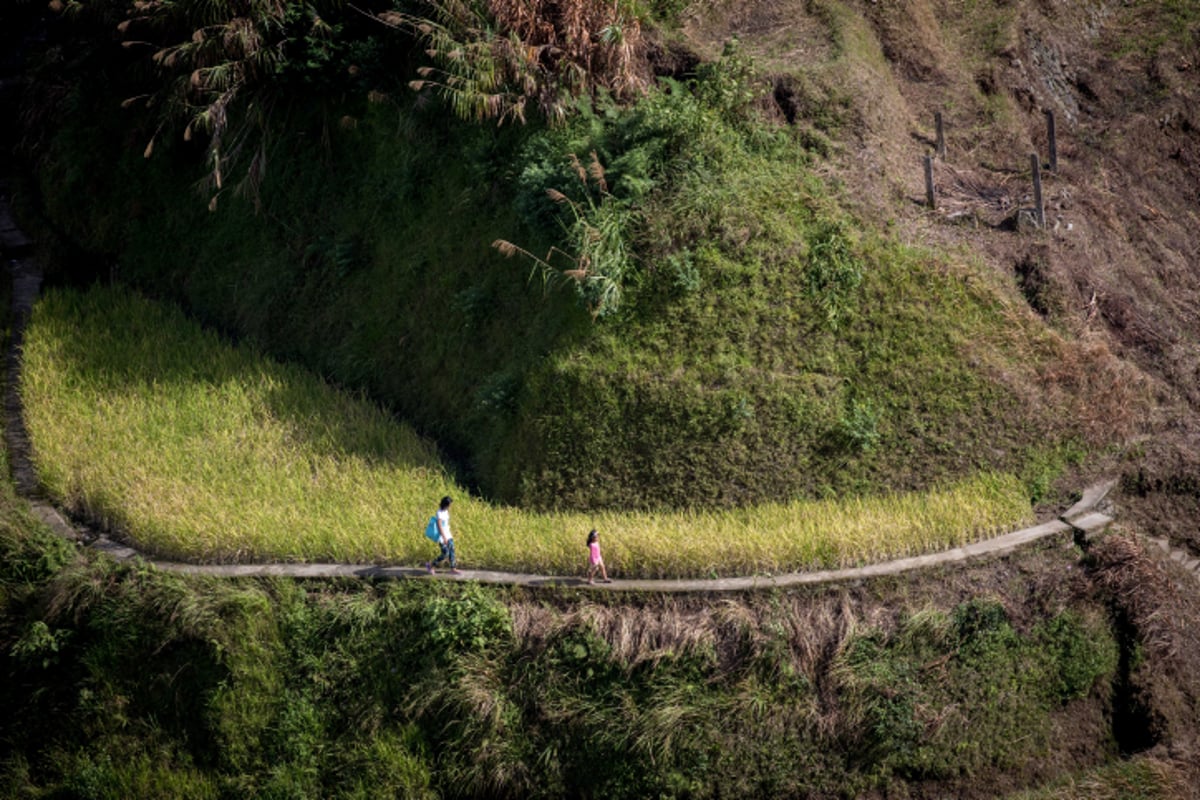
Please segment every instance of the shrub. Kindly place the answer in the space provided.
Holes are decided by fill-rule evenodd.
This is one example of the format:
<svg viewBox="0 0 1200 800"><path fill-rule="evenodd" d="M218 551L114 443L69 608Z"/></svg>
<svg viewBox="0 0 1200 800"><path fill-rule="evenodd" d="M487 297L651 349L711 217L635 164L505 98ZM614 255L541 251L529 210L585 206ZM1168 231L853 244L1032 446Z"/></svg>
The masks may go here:
<svg viewBox="0 0 1200 800"><path fill-rule="evenodd" d="M480 651L508 640L512 634L512 624L507 608L477 584L467 584L457 591L431 597L424 605L421 616L422 628L434 648L431 652L438 658L449 661L462 654Z"/></svg>
<svg viewBox="0 0 1200 800"><path fill-rule="evenodd" d="M1065 611L1038 625L1032 634L1045 651L1047 662L1047 697L1056 705L1065 705L1071 701L1085 697L1099 679L1116 675L1120 655L1118 644L1110 631L1104 629L1094 620L1088 621L1073 611Z"/></svg>
<svg viewBox="0 0 1200 800"><path fill-rule="evenodd" d="M853 297L862 280L863 268L861 259L854 254L851 244L844 231L836 224L823 223L814 227L808 238L807 285L810 297L823 314L824 320L831 328L836 329L853 309Z"/></svg>
<svg viewBox="0 0 1200 800"><path fill-rule="evenodd" d="M20 637L11 647L10 654L19 661L29 664L39 664L44 670L58 661L58 652L70 638L72 632L68 629L57 629L52 631L43 620L34 620L25 630Z"/></svg>
<svg viewBox="0 0 1200 800"><path fill-rule="evenodd" d="M851 395L847 400L845 409L839 421L836 437L844 449L854 452L869 452L880 442L880 434L878 429L879 415L873 404L867 400L861 400Z"/></svg>
<svg viewBox="0 0 1200 800"><path fill-rule="evenodd" d="M890 636L877 628L860 631L846 647L836 671L845 684L844 701L849 717L848 728L856 750L878 776L897 774L910 778L946 777L991 765L1018 763L1043 746L1050 731L1048 712L1085 695L1100 677L1115 674L1117 645L1111 633L1096 624L1085 624L1072 612L1062 613L1024 637L1013 628L1001 603L982 596L957 605L949 615L925 611L909 617Z"/></svg>
<svg viewBox="0 0 1200 800"><path fill-rule="evenodd" d="M21 516L15 515L11 519L0 522L0 585L11 588L24 587L28 588L45 582L76 557L76 548L74 544L62 538L40 530L28 533L17 533L16 526L21 524Z"/></svg>

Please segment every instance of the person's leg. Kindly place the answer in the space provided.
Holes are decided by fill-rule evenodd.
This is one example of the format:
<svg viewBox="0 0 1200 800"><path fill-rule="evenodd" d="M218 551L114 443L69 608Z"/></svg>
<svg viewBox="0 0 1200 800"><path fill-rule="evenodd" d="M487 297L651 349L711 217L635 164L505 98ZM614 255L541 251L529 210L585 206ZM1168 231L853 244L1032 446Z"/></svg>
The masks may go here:
<svg viewBox="0 0 1200 800"><path fill-rule="evenodd" d="M452 573L457 571L455 549L454 540L452 539L447 542L446 548L448 552L448 556Z"/></svg>
<svg viewBox="0 0 1200 800"><path fill-rule="evenodd" d="M432 562L433 565L437 565L449 557L448 547L447 544L439 543L440 549L440 554Z"/></svg>
<svg viewBox="0 0 1200 800"><path fill-rule="evenodd" d="M598 564L598 565L602 580L605 582L609 582L609 579L607 575L605 565L602 559Z"/></svg>

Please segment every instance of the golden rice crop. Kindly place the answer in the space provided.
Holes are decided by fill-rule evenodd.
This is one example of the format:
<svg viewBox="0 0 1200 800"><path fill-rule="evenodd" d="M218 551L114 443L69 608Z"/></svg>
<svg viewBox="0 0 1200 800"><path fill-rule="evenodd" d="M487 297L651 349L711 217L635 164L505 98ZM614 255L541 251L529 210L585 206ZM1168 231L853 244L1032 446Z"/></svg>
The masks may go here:
<svg viewBox="0 0 1200 800"><path fill-rule="evenodd" d="M435 552L421 532L441 495L454 496L453 523L460 560L467 567L550 574L578 573L584 569L586 532L597 527L610 573L624 576L728 576L847 566L961 545L1025 522L1031 513L1021 483L1013 476L982 474L934 491L900 495L774 504L739 510L648 513L540 513L488 503L457 486L432 445L370 401L334 389L301 368L272 362L245 346L234 347L189 321L177 310L124 291L96 288L86 293L51 291L39 302L26 337L21 391L36 464L46 489L65 506L119 530L145 550L167 557L206 561L265 560L418 564Z"/></svg>

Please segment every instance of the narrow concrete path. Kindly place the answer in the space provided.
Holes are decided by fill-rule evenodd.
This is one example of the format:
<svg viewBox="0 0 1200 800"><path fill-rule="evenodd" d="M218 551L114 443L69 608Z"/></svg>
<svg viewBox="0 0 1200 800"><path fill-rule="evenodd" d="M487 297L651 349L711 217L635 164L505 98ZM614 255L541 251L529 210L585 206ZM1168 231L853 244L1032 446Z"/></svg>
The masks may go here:
<svg viewBox="0 0 1200 800"><path fill-rule="evenodd" d="M853 568L711 579L617 579L608 584L589 584L579 576L554 576L465 569L456 576L443 571L429 577L424 568L367 564L307 563L196 564L148 558L132 547L72 525L53 505L38 501L30 503L35 515L61 536L80 541L119 560L141 559L163 570L192 574L231 577L284 576L299 578L347 578L451 580L536 587L552 586L585 588L603 591L666 592L739 592L817 584L844 582L892 575L923 568L950 565L980 558L1002 556L1028 544L1053 537L1087 540L1106 529L1113 519L1097 509L1117 482L1110 480L1088 488L1081 500L1057 518L1035 526L949 550Z"/></svg>
<svg viewBox="0 0 1200 800"><path fill-rule="evenodd" d="M23 333L41 286L41 271L30 255L32 244L16 226L9 211L6 187L0 183L0 243L12 280L12 334L6 362L5 432L10 464L18 493L29 501L32 512L55 532L120 560L141 559L163 570L192 574L234 577L263 576L286 576L299 578L444 579L535 587L540 586L582 587L596 590L651 592L735 592L860 580L1010 553L1021 546L1055 536L1070 536L1084 541L1105 529L1113 519L1100 511L1100 505L1117 482L1111 479L1087 489L1079 502L1054 520L951 550L845 569L710 579L622 579L591 585L578 576L548 576L465 569L456 576L443 572L430 577L423 568L363 564L281 563L220 565L194 564L154 559L101 533L70 523L63 513L39 495L40 488L31 462L19 391Z"/></svg>

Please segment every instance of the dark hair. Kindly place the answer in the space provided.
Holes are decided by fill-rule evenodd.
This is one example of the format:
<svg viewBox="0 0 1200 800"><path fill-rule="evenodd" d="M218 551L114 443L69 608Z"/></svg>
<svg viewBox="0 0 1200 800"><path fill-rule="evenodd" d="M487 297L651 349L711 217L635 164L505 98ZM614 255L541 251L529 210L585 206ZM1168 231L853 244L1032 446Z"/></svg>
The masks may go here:
<svg viewBox="0 0 1200 800"><path fill-rule="evenodd" d="M587 539L587 543L590 544L596 540L598 536L597 529L592 529L589 533Z"/></svg>
<svg viewBox="0 0 1200 800"><path fill-rule="evenodd" d="M450 505L452 501L451 496L446 496L441 499L439 509L443 510L447 509Z"/></svg>

